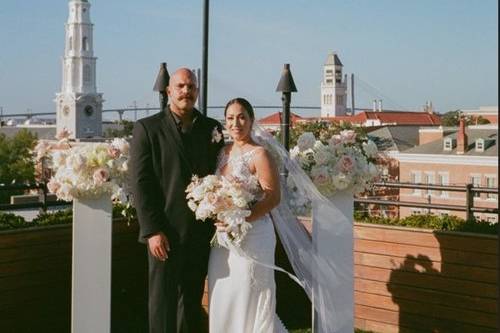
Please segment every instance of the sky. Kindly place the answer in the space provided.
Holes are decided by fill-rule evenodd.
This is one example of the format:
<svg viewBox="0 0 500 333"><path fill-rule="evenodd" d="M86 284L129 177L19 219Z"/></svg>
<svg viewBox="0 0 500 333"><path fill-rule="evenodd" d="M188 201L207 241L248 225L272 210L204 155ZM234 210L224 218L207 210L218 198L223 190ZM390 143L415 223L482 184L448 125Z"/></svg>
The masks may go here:
<svg viewBox="0 0 500 333"><path fill-rule="evenodd" d="M406 0L257 0L247 1L219 0L210 2L208 105L223 105L230 99L238 96L248 98L253 105L281 105L281 95L275 91L284 64L289 62L298 91L292 97L292 106L319 106L322 68L329 52L336 51L344 65L344 74L354 73L356 107L371 107L373 99L383 99L384 109L419 110L430 99L438 113L498 104L498 0ZM202 60L202 0L146 0L89 0L91 4L91 18L94 25L94 53L97 59L97 87L104 95L104 109L128 107L136 103L138 107L158 106L158 97L152 87L161 62L167 62L170 73L179 67L200 68ZM61 87L61 61L64 45L64 27L68 14L67 0L3 0L0 9L0 104L5 114L55 111L54 97ZM303 116L319 116L319 111L298 111ZM270 110L260 110L257 115L264 116Z"/></svg>

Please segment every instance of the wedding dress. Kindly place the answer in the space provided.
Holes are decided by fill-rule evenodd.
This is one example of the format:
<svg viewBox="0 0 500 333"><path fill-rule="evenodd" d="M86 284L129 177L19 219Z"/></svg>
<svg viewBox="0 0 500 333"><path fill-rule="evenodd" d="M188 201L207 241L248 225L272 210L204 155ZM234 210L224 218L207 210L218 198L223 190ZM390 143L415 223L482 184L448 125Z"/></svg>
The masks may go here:
<svg viewBox="0 0 500 333"><path fill-rule="evenodd" d="M238 251L230 250L224 246L224 238L219 236L220 247L216 247L211 250L208 272L209 300L209 333L278 333L287 332L284 326L276 315L276 287L274 277L274 270L256 262L274 266L276 238L272 222L270 216L266 215L252 223L252 227L245 236ZM244 182L256 182L256 176L250 172L249 163L255 154L255 149L230 159L223 148L218 164L217 173L220 173L223 167L227 166L229 172L224 176L230 176ZM254 194L262 199L262 190L258 189Z"/></svg>

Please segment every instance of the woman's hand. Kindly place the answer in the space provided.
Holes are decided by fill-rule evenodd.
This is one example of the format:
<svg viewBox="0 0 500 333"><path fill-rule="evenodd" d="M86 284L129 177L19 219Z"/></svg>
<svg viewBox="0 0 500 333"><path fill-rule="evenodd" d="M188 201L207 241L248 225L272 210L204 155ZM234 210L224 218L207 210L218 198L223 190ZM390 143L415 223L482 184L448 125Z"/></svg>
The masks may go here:
<svg viewBox="0 0 500 333"><path fill-rule="evenodd" d="M216 226L218 232L227 232L228 230L228 224L225 223L225 222L218 220L213 224Z"/></svg>

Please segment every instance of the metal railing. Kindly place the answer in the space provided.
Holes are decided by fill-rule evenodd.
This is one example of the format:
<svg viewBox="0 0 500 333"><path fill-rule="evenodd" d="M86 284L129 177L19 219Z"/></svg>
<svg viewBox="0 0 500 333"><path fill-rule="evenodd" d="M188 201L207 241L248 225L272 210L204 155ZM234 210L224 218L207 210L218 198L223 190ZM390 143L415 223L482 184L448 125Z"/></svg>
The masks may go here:
<svg viewBox="0 0 500 333"><path fill-rule="evenodd" d="M498 194L498 188L476 187L472 184L458 185L444 185L420 184L397 182L379 182L374 184L375 188L417 189L447 191L454 192L461 192L465 193L465 205L455 205L393 200L387 199L364 198L358 197L354 199L354 203L367 204L374 204L390 206L421 208L457 211L466 211L466 219L472 219L474 213L481 213L498 214L498 208L476 207L474 203L474 193ZM71 202L61 201L51 201L47 200L48 192L46 184L42 182L37 183L23 184L0 185L0 191L15 190L23 190L36 189L40 190L39 201L37 202L10 204L0 204L0 211L25 209L34 208L41 208L44 212L49 207L71 205Z"/></svg>
<svg viewBox="0 0 500 333"><path fill-rule="evenodd" d="M498 188L493 188L473 186L473 184L457 185L440 185L415 183L389 182L379 182L374 184L374 187L379 188L415 189L436 190L442 191L459 192L465 193L465 205L438 204L419 202L382 199L364 198L357 198L353 199L356 203L385 205L401 207L407 207L433 209L457 211L462 211L466 212L466 220L470 220L474 217L473 213L483 213L498 214L498 208L480 207L476 207L474 201L474 193L498 194Z"/></svg>

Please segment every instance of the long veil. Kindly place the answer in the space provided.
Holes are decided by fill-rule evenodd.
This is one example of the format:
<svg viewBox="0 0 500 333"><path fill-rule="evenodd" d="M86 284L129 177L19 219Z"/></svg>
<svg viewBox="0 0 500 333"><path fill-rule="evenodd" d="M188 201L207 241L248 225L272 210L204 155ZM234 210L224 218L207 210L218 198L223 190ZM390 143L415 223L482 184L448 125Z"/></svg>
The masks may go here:
<svg viewBox="0 0 500 333"><path fill-rule="evenodd" d="M353 262L352 246L353 228L352 224L345 220L336 218L339 214L338 208L328 199L322 195L298 164L290 158L288 153L282 145L278 143L272 135L254 124L252 136L256 142L266 147L274 156L281 168L286 170L288 176L282 176L281 182L282 198L280 204L270 212L275 228L296 276L314 306L317 326L320 332L342 333L353 332ZM309 234L297 218L292 202L297 203L297 199L307 199L312 205L313 223L319 223L334 231L331 245L334 249L335 254L333 258L324 259L319 255Z"/></svg>

